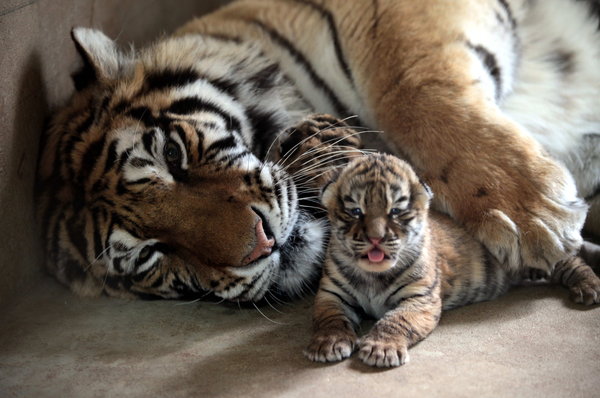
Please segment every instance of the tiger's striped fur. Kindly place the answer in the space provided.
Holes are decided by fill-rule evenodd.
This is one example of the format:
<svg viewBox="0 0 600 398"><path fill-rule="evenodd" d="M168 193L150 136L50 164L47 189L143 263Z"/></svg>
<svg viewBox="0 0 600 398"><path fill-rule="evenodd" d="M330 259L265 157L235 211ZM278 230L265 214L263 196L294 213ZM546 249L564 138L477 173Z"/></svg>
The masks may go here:
<svg viewBox="0 0 600 398"><path fill-rule="evenodd" d="M360 359L367 364L381 367L398 366L408 361L408 348L426 337L436 326L443 310L492 299L507 291L510 286L523 280L525 274L505 268L477 241L448 217L429 209L431 192L407 163L391 155L373 154L353 159L324 189L322 198L331 226L331 234L322 276L314 307L314 335L305 353L313 361L337 361L351 355L357 340ZM588 304L600 303L600 280L580 258L558 263L551 278L570 288L576 301ZM356 331L364 314L379 319L370 331L358 341Z"/></svg>
<svg viewBox="0 0 600 398"><path fill-rule="evenodd" d="M42 142L38 176L38 216L43 227L49 269L79 294L136 297L198 297L210 293L229 300L258 300L270 291L297 295L317 274L324 247L325 226L298 206L296 187L287 172L272 161L270 148L277 133L314 111L335 113L338 117L357 115L362 124L385 132L384 139L390 150L407 157L436 193L433 206L460 222L500 261L517 270L527 266L548 270L578 250L587 207L578 197L576 187L592 206L588 226L599 225L597 133L600 129L597 110L600 86L597 16L590 14L589 1L448 0L248 0L236 1L207 16L192 21L173 34L140 51L123 52L100 31L78 28L72 34L85 65L75 77L77 91L70 102L55 115ZM565 31L560 23L563 19L578 31ZM575 180L559 163L565 163Z"/></svg>

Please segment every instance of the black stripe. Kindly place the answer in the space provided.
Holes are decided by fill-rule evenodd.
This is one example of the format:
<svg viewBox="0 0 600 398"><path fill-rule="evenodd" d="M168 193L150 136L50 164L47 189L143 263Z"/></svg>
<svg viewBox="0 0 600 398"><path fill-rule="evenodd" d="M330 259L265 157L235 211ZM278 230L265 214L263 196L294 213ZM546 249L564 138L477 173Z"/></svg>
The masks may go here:
<svg viewBox="0 0 600 398"><path fill-rule="evenodd" d="M341 304L345 305L348 308L352 310L356 314L360 313L360 308L356 307L356 306L351 304L346 300L339 294L338 293L328 289L324 288L319 289L323 291L331 294L335 296L340 300Z"/></svg>
<svg viewBox="0 0 600 398"><path fill-rule="evenodd" d="M236 93L238 86L236 82L222 78L217 78L213 79L203 76L202 78L209 83L214 86L219 90L225 93L234 98L236 98Z"/></svg>
<svg viewBox="0 0 600 398"><path fill-rule="evenodd" d="M351 70L344 55L340 41L336 23L334 18L331 12L322 6L318 5L306 0L293 0L309 6L319 12L324 19L326 20L331 37L334 45L336 56L343 72L350 83L354 88L354 81Z"/></svg>
<svg viewBox="0 0 600 398"><path fill-rule="evenodd" d="M502 91L502 80L500 67L499 67L496 56L483 46L479 45L474 45L468 42L468 45L477 55L494 81L496 86L496 98L500 98Z"/></svg>
<svg viewBox="0 0 600 398"><path fill-rule="evenodd" d="M131 275L131 278L134 283L137 283L141 282L146 279L152 279L153 275L157 273L158 269L157 267L162 260L162 258L158 258L150 267L141 272Z"/></svg>
<svg viewBox="0 0 600 398"><path fill-rule="evenodd" d="M507 1L505 0L497 0L505 11L510 23L513 30L515 29L517 24L511 9Z"/></svg>
<svg viewBox="0 0 600 398"><path fill-rule="evenodd" d="M248 78L247 81L253 84L256 89L263 91L267 91L279 85L279 80L281 79L282 75L278 65L276 64L272 64L267 66Z"/></svg>
<svg viewBox="0 0 600 398"><path fill-rule="evenodd" d="M149 130L142 135L142 142L145 150L148 154L153 155L153 146L155 139L155 134L156 134L155 130Z"/></svg>
<svg viewBox="0 0 600 398"><path fill-rule="evenodd" d="M121 263L126 257L127 256L123 256L119 257L116 257L112 259L113 268L114 268L116 272L121 273L124 271L121 265Z"/></svg>
<svg viewBox="0 0 600 398"><path fill-rule="evenodd" d="M126 182L127 185L136 185L147 184L152 182L154 181L149 178L142 178L135 180ZM151 185L156 185L154 184L153 184Z"/></svg>
<svg viewBox="0 0 600 398"><path fill-rule="evenodd" d="M329 99L333 106L338 116L343 117L349 116L350 113L345 105L343 105L334 92L320 76L316 72L310 63L306 58L299 50L295 48L293 44L281 35L275 30L256 20L252 20L251 23L257 26L269 35L270 39L278 45L286 49L295 61L303 67L317 89L321 89Z"/></svg>
<svg viewBox="0 0 600 398"><path fill-rule="evenodd" d="M247 151L243 151L233 156L228 158L227 167L230 167L234 165L236 161L243 157L244 157L251 154L251 153Z"/></svg>
<svg viewBox="0 0 600 398"><path fill-rule="evenodd" d="M108 148L107 153L104 170L104 174L108 173L109 170L115 165L117 157L117 153L116 148L117 148L118 140L115 139L110 143Z"/></svg>
<svg viewBox="0 0 600 398"><path fill-rule="evenodd" d="M145 126L150 126L159 124L159 120L153 116L150 108L142 106L138 106L140 107L135 107L129 110L126 115L136 120L136 121L144 123Z"/></svg>
<svg viewBox="0 0 600 398"><path fill-rule="evenodd" d="M348 286L352 287L356 286L351 284L347 285L330 276L329 274L329 278L334 285L355 302L359 302L358 301L354 295L348 290Z"/></svg>
<svg viewBox="0 0 600 398"><path fill-rule="evenodd" d="M232 148L237 146L235 138L232 134L228 136L214 142L208 147L206 151L206 155L207 159L212 159L221 151L225 149ZM214 154L210 153L214 151Z"/></svg>
<svg viewBox="0 0 600 398"><path fill-rule="evenodd" d="M136 157L131 159L129 163L132 167L139 168L143 168L147 166L153 166L154 162L150 160L142 158Z"/></svg>
<svg viewBox="0 0 600 398"><path fill-rule="evenodd" d="M94 247L94 255L97 260L104 250L102 243L102 239L100 235L100 213L98 209L93 209L92 214L92 220L93 224L92 227L93 231Z"/></svg>
<svg viewBox="0 0 600 398"><path fill-rule="evenodd" d="M87 249L88 241L86 240L85 227L84 220L86 219L85 215L78 214L72 217L67 221L66 219L64 222L70 242L73 244L84 261L87 260Z"/></svg>
<svg viewBox="0 0 600 398"><path fill-rule="evenodd" d="M590 15L595 18L597 19L597 23L598 23L597 29L600 30L600 1L596 0L577 0L579 1L583 1L588 3L590 11Z"/></svg>
<svg viewBox="0 0 600 398"><path fill-rule="evenodd" d="M65 135L66 141L62 148L60 155L64 156L66 160L66 166L71 176L75 175L72 165L73 161L73 152L74 148L77 143L82 141L82 137L89 129L92 125L94 120L94 115L90 114L83 122L74 129L76 131L71 136Z"/></svg>
<svg viewBox="0 0 600 398"><path fill-rule="evenodd" d="M123 167L128 160L131 155L131 151L124 151L121 155L119 159L118 168L119 172Z"/></svg>
<svg viewBox="0 0 600 398"><path fill-rule="evenodd" d="M104 134L99 140L95 141L89 145L87 149L82 158L82 161L80 167L80 182L84 183L85 179L89 177L93 170L103 150L105 143L106 137Z"/></svg>
<svg viewBox="0 0 600 398"><path fill-rule="evenodd" d="M255 285L257 281L261 279L264 274L268 269L269 268L264 268L261 272L254 276L251 281L247 284L244 284L245 288L243 292L239 294L241 295L244 294L250 291ZM232 287L236 286L235 282ZM226 289L224 290L228 290L230 289Z"/></svg>
<svg viewBox="0 0 600 398"><path fill-rule="evenodd" d="M187 149L187 140L185 132L181 126L179 125L175 125L175 128L176 132L185 148Z"/></svg>
<svg viewBox="0 0 600 398"><path fill-rule="evenodd" d="M267 152L276 136L285 127L277 122L277 118L275 114L263 111L261 111L259 107L253 107L246 110L246 113L252 127L254 140L254 151L260 159L265 159Z"/></svg>
<svg viewBox="0 0 600 398"><path fill-rule="evenodd" d="M162 90L168 88L180 87L197 81L200 77L196 71L190 68L175 70L167 69L150 73L146 76L145 81L144 94L149 91Z"/></svg>
<svg viewBox="0 0 600 398"><path fill-rule="evenodd" d="M181 115L186 115L202 111L212 112L218 114L225 121L228 130L232 130L241 132L241 123L237 118L227 113L217 105L205 101L196 97L186 97L173 102L171 106L165 111Z"/></svg>

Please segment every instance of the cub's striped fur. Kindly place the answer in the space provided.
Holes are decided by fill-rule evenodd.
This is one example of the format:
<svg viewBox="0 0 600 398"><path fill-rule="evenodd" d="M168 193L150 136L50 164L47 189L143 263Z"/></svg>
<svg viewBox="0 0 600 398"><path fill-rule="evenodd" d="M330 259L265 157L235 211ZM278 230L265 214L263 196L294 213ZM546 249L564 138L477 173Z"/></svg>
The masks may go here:
<svg viewBox="0 0 600 398"><path fill-rule="evenodd" d="M529 266L548 271L578 251L587 207L581 196L591 205L587 227L592 233L600 231L600 161L598 140L600 129L600 34L593 0L241 0L188 23L175 33L139 51L123 51L99 30L75 28L72 35L85 67L74 76L77 91L69 103L55 114L41 144L37 189L38 217L43 228L49 270L78 294L135 297L203 297L211 293L227 300L259 300L269 294L299 295L317 275L325 246L325 225L300 206L296 184L278 162L273 143L279 133L313 112L329 112L372 129L385 131L382 137L387 149L407 158L435 193L432 205L465 226L497 260L516 270Z"/></svg>
<svg viewBox="0 0 600 398"><path fill-rule="evenodd" d="M367 364L382 367L399 366L408 360L408 348L426 337L436 326L443 310L494 298L503 293L513 284L524 279L523 274L502 266L483 246L447 216L429 210L431 192L407 163L391 155L372 154L353 159L323 191L322 198L331 226L331 235L320 286L315 299L314 316L314 334L305 354L313 361L337 361L351 355L357 340L360 359ZM600 302L600 280L581 259L575 258L558 264L551 278L570 287L576 300L591 304ZM358 341L356 329L364 313L378 320L370 331Z"/></svg>

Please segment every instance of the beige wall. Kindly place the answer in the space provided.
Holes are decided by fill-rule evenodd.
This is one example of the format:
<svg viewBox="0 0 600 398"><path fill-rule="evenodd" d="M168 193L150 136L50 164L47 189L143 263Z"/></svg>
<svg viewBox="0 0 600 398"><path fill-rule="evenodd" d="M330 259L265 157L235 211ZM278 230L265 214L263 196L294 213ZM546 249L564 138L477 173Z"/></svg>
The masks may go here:
<svg viewBox="0 0 600 398"><path fill-rule="evenodd" d="M26 293L33 282L41 273L43 261L33 216L33 200L32 196L39 136L46 116L69 97L72 90L70 75L77 68L78 60L70 38L70 30L74 25L100 28L122 45L132 42L139 46L165 32L169 32L190 18L213 8L224 1L212 0L0 0L0 204L0 304L13 295Z"/></svg>

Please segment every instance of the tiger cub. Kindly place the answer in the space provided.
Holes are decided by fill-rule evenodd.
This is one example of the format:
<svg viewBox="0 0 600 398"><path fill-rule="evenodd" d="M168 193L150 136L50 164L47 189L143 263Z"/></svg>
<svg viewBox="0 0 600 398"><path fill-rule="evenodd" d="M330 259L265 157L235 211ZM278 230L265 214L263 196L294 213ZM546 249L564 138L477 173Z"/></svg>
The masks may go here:
<svg viewBox="0 0 600 398"><path fill-rule="evenodd" d="M331 226L331 234L322 277L314 306L314 335L304 354L311 360L323 362L338 361L350 356L358 343L358 357L366 364L381 367L399 366L409 361L408 348L426 337L437 326L442 310L494 298L505 292L511 285L522 279L522 275L511 274L472 237L448 217L428 209L432 193L406 162L387 154L372 154L353 158L323 190L321 200L327 212ZM568 273L566 285L587 282L595 283L592 302L598 302L599 281L591 269L578 258L557 265L552 278L560 280ZM378 320L367 334L359 340L355 331L363 315L370 315Z"/></svg>

